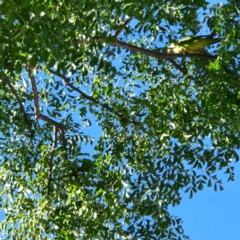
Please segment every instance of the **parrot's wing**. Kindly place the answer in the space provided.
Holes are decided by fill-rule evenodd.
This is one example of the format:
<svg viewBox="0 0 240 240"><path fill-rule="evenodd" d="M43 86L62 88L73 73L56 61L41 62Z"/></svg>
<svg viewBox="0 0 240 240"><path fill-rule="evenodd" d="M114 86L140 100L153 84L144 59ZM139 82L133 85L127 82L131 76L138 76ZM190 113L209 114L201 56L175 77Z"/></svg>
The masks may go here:
<svg viewBox="0 0 240 240"><path fill-rule="evenodd" d="M211 38L207 37L210 35L200 35L202 36L197 36L187 37L182 39L178 41L178 45L183 46L183 45L191 43L204 41L210 43L214 43L219 42L225 38Z"/></svg>
<svg viewBox="0 0 240 240"><path fill-rule="evenodd" d="M179 46L184 45L190 43L192 43L196 41L196 40L205 39L203 38L207 36L205 35L201 35L203 36L199 36L187 37L182 39L178 41L178 45L181 45Z"/></svg>
<svg viewBox="0 0 240 240"><path fill-rule="evenodd" d="M190 53L192 53L203 52L205 47L206 47L219 42L223 39L219 38L205 38L197 36L198 37L192 37L183 39L178 42L178 45L182 47L185 47L187 52Z"/></svg>

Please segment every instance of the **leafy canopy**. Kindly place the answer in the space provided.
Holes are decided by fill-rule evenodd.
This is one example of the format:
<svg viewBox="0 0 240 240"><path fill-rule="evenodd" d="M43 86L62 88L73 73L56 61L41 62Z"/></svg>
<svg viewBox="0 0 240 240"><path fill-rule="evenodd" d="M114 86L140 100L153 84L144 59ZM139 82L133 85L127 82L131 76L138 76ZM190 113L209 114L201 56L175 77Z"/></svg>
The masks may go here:
<svg viewBox="0 0 240 240"><path fill-rule="evenodd" d="M217 172L223 169L231 181L235 179L233 162L240 160L237 151L239 144L239 69L239 28L239 6L233 0L228 4L209 5L207 1L155 1L57 0L34 1L30 0L1 0L0 5L0 116L1 176L0 180L1 208L7 215L0 228L6 239L182 239L186 237L181 226L181 219L170 214L167 207L180 204L183 191L192 195L207 186L222 190L221 180L217 176ZM169 42L200 33L209 34L214 30L216 36L226 38L217 47L204 54L167 54Z"/></svg>

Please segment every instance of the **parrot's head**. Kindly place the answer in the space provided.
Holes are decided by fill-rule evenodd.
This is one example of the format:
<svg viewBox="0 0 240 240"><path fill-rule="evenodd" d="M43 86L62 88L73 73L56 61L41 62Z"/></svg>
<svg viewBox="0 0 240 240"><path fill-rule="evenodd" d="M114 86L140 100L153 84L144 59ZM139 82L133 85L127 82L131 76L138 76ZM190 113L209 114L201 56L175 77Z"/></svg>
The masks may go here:
<svg viewBox="0 0 240 240"><path fill-rule="evenodd" d="M171 43L168 47L167 52L170 53L174 53L174 48L176 47L174 43Z"/></svg>
<svg viewBox="0 0 240 240"><path fill-rule="evenodd" d="M168 48L167 52L170 53L178 54L183 53L185 52L185 48L181 46L176 45L173 43L171 43Z"/></svg>

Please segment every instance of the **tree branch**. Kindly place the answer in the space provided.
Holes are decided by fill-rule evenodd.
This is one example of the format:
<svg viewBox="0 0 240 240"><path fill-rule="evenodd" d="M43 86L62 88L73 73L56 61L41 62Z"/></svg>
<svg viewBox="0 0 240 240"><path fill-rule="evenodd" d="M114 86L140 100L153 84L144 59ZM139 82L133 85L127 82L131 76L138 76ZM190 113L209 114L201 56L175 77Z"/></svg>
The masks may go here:
<svg viewBox="0 0 240 240"><path fill-rule="evenodd" d="M209 55L195 54L187 54L189 53L182 54L162 53L156 52L152 50L147 49L138 47L115 39L116 40L109 43L108 41L108 43L109 45L121 47L129 50L133 52L137 52L150 56L154 57L158 59L170 59L178 57L187 58L185 57L194 58L207 59L211 60L214 60L218 57L216 56ZM105 43L108 38L104 37L92 37L93 40L97 42ZM78 41L79 45L80 44L86 43L86 41Z"/></svg>
<svg viewBox="0 0 240 240"><path fill-rule="evenodd" d="M115 115L119 117L121 121L126 122L130 124L138 125L140 124L136 121L131 119L131 120L126 117L121 113L114 111L114 109L107 104L105 103L101 103L94 98L90 96L89 96L76 87L71 83L70 84L69 78L66 77L62 74L58 74L52 70L50 69L47 70L54 75L55 75L63 79L66 85L73 89L74 91L78 92L81 96L89 101L93 102L94 103L103 107Z"/></svg>
<svg viewBox="0 0 240 240"><path fill-rule="evenodd" d="M29 123L29 119L28 115L29 116L25 111L24 107L15 89L11 83L6 78L5 80L11 91L18 103L21 111L22 111L24 118L25 121L27 125L30 132L31 138L34 138L34 132L31 128L30 121Z"/></svg>
<svg viewBox="0 0 240 240"><path fill-rule="evenodd" d="M132 18L128 18L124 23L122 28L115 32L116 33L112 36L116 39L123 30L125 26L126 26L131 22ZM109 45L106 50L106 51L109 55Z"/></svg>
<svg viewBox="0 0 240 240"><path fill-rule="evenodd" d="M55 151L57 144L57 128L58 127L54 126L54 134L53 147L52 147L53 149L51 153L51 155L49 161L49 172L47 185L48 193L48 200L50 195L51 189L52 173L53 163L53 159L55 152Z"/></svg>
<svg viewBox="0 0 240 240"><path fill-rule="evenodd" d="M172 59L167 59L167 61L168 61L174 65L176 69L177 69L185 75L188 73L186 68L183 67L178 64Z"/></svg>
<svg viewBox="0 0 240 240"><path fill-rule="evenodd" d="M31 81L33 95L35 110L35 117L38 124L38 119L40 119L54 126L58 129L60 129L61 133L62 142L65 153L65 158L68 159L67 151L67 147L64 130L64 126L56 121L42 114L39 109L39 100L36 83L32 72L33 68L32 67L28 65L27 67L28 69L29 77ZM39 127L39 124L38 125Z"/></svg>
<svg viewBox="0 0 240 240"><path fill-rule="evenodd" d="M119 34L123 31L124 27L128 25L132 20L132 18L128 18L124 23L122 28L120 30L116 31L114 35L112 36L115 38L117 38Z"/></svg>
<svg viewBox="0 0 240 240"><path fill-rule="evenodd" d="M38 126L39 126L38 121L40 113L39 106L39 101L37 88L35 80L32 72L33 68L29 65L27 65L27 68L29 76L31 83L33 95L34 102L35 116L36 121Z"/></svg>

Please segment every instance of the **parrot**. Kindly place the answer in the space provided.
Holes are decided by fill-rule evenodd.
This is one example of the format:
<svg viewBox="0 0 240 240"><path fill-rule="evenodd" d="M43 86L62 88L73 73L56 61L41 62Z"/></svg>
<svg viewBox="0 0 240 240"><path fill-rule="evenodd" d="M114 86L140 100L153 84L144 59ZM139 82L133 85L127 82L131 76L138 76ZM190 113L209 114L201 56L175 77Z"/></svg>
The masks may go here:
<svg viewBox="0 0 240 240"><path fill-rule="evenodd" d="M201 36L197 36L187 37L178 41L176 44L172 43L169 46L167 52L169 53L173 53L178 54L182 53L197 54L203 52L205 47L219 42L224 39L222 38L209 38L209 35L203 35Z"/></svg>

